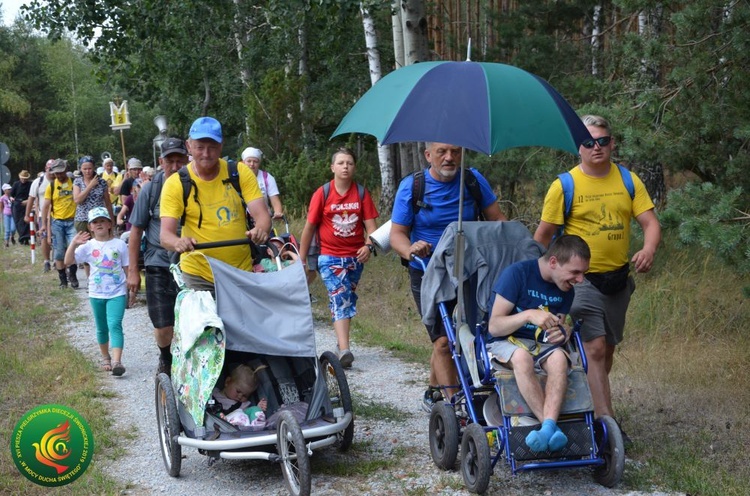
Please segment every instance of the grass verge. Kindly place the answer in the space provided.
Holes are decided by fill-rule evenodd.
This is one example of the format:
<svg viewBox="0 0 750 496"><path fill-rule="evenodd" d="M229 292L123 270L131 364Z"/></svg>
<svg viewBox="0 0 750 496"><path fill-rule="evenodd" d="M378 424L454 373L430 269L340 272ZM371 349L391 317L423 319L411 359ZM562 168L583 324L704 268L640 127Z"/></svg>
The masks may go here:
<svg viewBox="0 0 750 496"><path fill-rule="evenodd" d="M0 452L0 494L70 494L74 485L76 494L116 494L122 485L107 477L103 462L118 456L117 433L113 431L101 399L105 395L99 386L93 365L79 352L67 343L64 333L65 326L73 321L70 316L80 300L70 291L57 290L57 275L53 272L43 275L41 264L29 265L29 250L25 247L18 246L0 251L0 263L3 269L0 273L0 392L2 396L2 413L0 417L0 438L7 440ZM9 442L16 424L25 412L36 406L50 403L65 405L78 411L89 424L93 433L95 448L93 460L85 473L70 486L47 488L34 484L19 473L12 460Z"/></svg>

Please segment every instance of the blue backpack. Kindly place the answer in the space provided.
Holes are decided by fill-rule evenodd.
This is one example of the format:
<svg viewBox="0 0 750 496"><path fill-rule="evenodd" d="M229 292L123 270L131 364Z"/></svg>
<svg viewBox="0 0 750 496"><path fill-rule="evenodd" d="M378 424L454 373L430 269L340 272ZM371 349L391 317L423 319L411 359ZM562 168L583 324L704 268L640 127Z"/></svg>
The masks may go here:
<svg viewBox="0 0 750 496"><path fill-rule="evenodd" d="M564 208L564 222L556 236L563 235L565 219L567 219L571 210L574 196L574 181L572 175L567 171L558 175L563 190ZM617 164L623 183L627 190L632 200L635 198L635 187L629 170L620 164Z"/></svg>

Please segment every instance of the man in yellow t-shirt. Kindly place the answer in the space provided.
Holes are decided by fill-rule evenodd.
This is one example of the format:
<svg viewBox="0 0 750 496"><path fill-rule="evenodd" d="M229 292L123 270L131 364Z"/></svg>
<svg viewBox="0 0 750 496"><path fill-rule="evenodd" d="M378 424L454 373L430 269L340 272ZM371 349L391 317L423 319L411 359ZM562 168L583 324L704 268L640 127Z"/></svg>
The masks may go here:
<svg viewBox="0 0 750 496"><path fill-rule="evenodd" d="M609 380L616 345L623 340L626 313L635 284L633 278L629 276L629 262L638 274L648 272L652 267L656 250L661 238L661 230L652 202L644 185L638 176L629 171L635 190L632 199L617 166L610 161L614 144L610 124L602 117L589 115L581 118L592 136L579 147L581 163L570 171L574 185L573 203L566 218L564 214L564 202L561 182L557 180L553 182L546 195L540 223L534 235L535 240L548 247L559 226L564 225L565 234L580 235L591 248L590 268L584 281L576 286L575 297L570 313L574 319L584 319L581 332L588 361L588 379L597 418L603 415L614 417ZM644 233L643 247L629 258L630 228L632 217L637 221ZM623 439L628 438L623 430Z"/></svg>
<svg viewBox="0 0 750 496"><path fill-rule="evenodd" d="M53 179L47 187L44 193L45 203L42 215L42 225L47 226L47 232L52 233L55 265L58 272L61 288L67 288L69 279L72 288L78 288L79 284L77 278L77 267L75 263L69 266L67 275L64 260L65 252L76 233L74 220L76 209L76 205L73 198L73 184L67 174L67 161L58 158L50 165L49 170L53 175Z"/></svg>
<svg viewBox="0 0 750 496"><path fill-rule="evenodd" d="M212 117L201 117L192 124L187 145L193 160L186 166L192 182L191 190L185 206L182 185L179 174L172 174L164 184L161 199L161 245L168 250L181 253L181 267L185 284L197 290L213 290L213 275L204 257L190 255L196 243L232 240L248 237L255 243L264 243L267 239L271 223L270 217L255 177L247 167L238 167L240 187L247 209L255 221L255 227L247 232L245 214L239 194L228 180L229 176L227 162L220 159L222 148L222 132L220 123ZM252 270L252 256L248 245L234 246L201 250L204 254L244 270ZM176 232L184 214L185 221L179 237Z"/></svg>

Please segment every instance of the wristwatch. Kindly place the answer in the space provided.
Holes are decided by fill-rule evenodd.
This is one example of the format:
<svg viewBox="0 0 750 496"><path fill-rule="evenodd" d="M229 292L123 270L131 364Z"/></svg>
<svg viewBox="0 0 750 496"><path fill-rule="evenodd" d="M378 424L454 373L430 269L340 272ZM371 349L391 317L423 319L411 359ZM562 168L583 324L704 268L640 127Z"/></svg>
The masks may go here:
<svg viewBox="0 0 750 496"><path fill-rule="evenodd" d="M364 245L369 249L370 253L375 253L375 249L374 245L368 243L368 244Z"/></svg>

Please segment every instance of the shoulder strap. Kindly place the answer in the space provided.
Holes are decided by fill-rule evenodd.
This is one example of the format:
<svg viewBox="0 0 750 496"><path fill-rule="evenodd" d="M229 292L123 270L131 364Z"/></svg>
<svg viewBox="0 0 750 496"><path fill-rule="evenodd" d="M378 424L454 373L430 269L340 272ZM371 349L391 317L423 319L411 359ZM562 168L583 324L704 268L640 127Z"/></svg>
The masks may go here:
<svg viewBox="0 0 750 496"><path fill-rule="evenodd" d="M420 170L416 171L412 174L413 179L412 192L412 209L415 217L421 208L427 206L423 201L425 192L425 179L424 175L425 173L424 168Z"/></svg>
<svg viewBox="0 0 750 496"><path fill-rule="evenodd" d="M164 171L159 171L154 177L151 182L151 186L149 190L149 215L153 216L156 206L159 202L161 192L163 184L164 176Z"/></svg>
<svg viewBox="0 0 750 496"><path fill-rule="evenodd" d="M469 168L465 168L465 185L475 202L477 216L478 220L485 220L484 214L482 210L482 192L477 178L473 171Z"/></svg>
<svg viewBox="0 0 750 496"><path fill-rule="evenodd" d="M198 227L200 228L202 224L202 210L198 198L198 190L197 186L190 176L188 166L180 168L178 172L183 191L183 205L184 207L182 216L180 220L180 225L184 227L186 215L187 202L190 194L191 188L195 187L194 194L194 200L199 207L199 218Z"/></svg>
<svg viewBox="0 0 750 496"><path fill-rule="evenodd" d="M261 170L262 176L263 174L263 179L265 187L266 195L268 195L269 188L268 179L268 175L267 171L263 170Z"/></svg>
<svg viewBox="0 0 750 496"><path fill-rule="evenodd" d="M635 189L631 173L628 169L621 165L617 164L619 170L622 178L623 183L625 186L632 200L634 199L635 195Z"/></svg>
<svg viewBox="0 0 750 496"><path fill-rule="evenodd" d="M558 175L562 187L564 204L564 209L563 213L564 219L568 217L570 211L572 206L574 191L574 183L571 173L566 171Z"/></svg>
<svg viewBox="0 0 750 496"><path fill-rule="evenodd" d="M330 189L330 182L331 181L327 182L322 185L324 206L326 202L329 195Z"/></svg>

